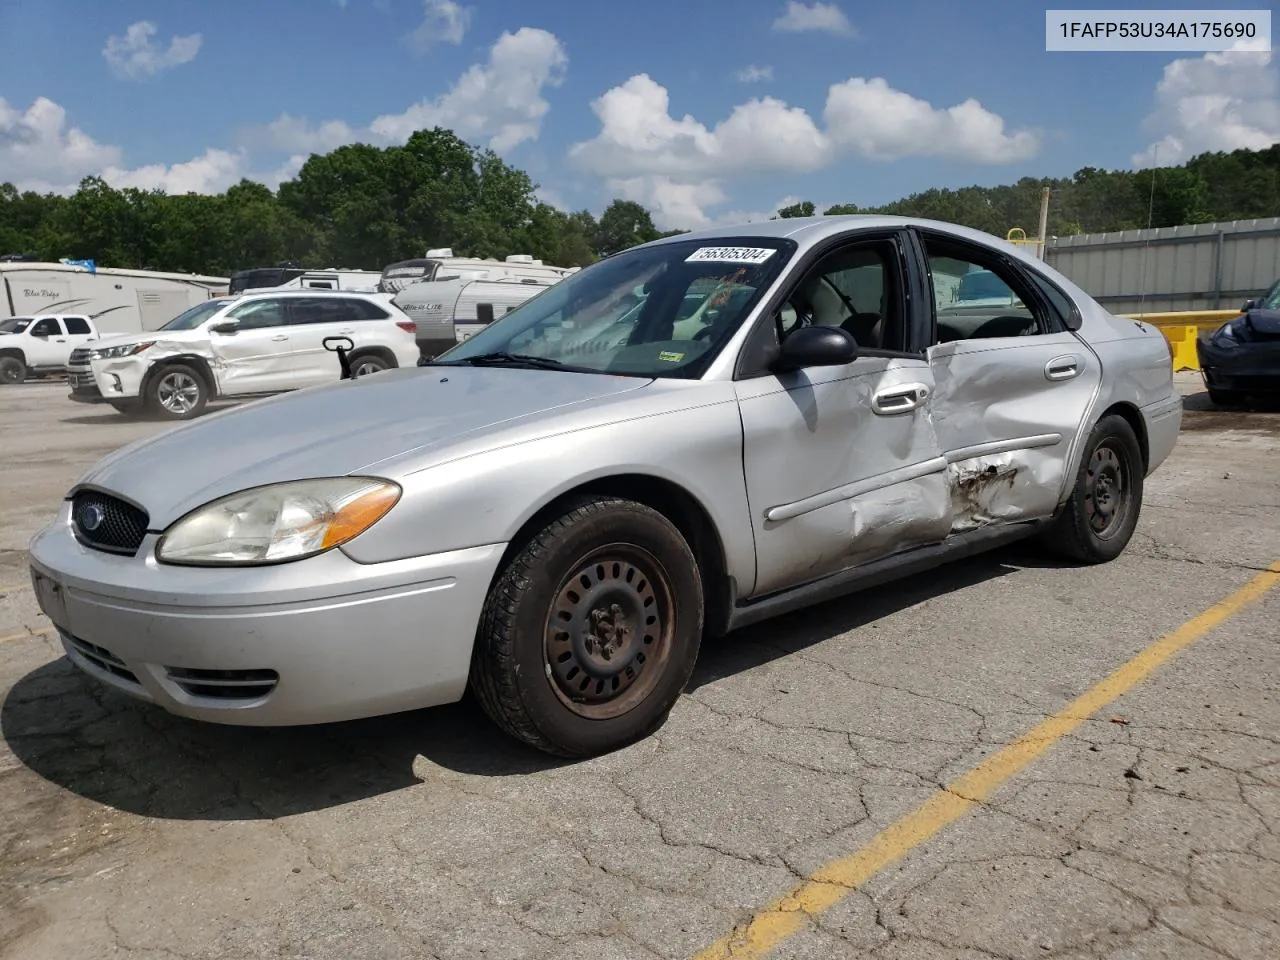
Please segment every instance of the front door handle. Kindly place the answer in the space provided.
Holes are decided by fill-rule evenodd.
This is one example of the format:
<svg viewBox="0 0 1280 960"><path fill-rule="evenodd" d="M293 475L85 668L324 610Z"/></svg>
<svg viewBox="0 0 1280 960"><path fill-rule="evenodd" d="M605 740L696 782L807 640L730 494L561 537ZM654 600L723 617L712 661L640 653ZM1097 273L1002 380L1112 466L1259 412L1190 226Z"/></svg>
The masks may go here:
<svg viewBox="0 0 1280 960"><path fill-rule="evenodd" d="M274 342L286 341L289 337L286 335L276 335L271 338Z"/></svg>
<svg viewBox="0 0 1280 960"><path fill-rule="evenodd" d="M929 396L929 386L917 383L897 386L875 393L872 400L872 411L879 415L895 415L909 412L919 407Z"/></svg>
<svg viewBox="0 0 1280 960"><path fill-rule="evenodd" d="M1045 377L1051 381L1062 381L1072 379L1082 373L1082 366L1078 357L1074 355L1068 355L1054 358L1047 363L1044 370Z"/></svg>

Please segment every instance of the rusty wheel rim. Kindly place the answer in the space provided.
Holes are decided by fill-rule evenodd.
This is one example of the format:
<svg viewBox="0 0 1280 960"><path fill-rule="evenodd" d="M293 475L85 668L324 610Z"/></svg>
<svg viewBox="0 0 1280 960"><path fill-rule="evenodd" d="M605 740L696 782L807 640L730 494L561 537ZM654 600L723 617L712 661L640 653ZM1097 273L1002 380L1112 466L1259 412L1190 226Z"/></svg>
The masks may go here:
<svg viewBox="0 0 1280 960"><path fill-rule="evenodd" d="M673 588L662 564L649 552L632 544L613 544L593 550L572 567L573 573L560 583L549 611L544 640L544 665L549 682L560 701L578 716L599 721L624 714L645 700L657 684L670 657L674 627Z"/></svg>
<svg viewBox="0 0 1280 960"><path fill-rule="evenodd" d="M1130 496L1127 461L1123 451L1109 441L1105 441L1093 450L1087 467L1085 489L1085 501L1086 515L1091 531L1101 540L1108 540L1119 531L1127 518Z"/></svg>

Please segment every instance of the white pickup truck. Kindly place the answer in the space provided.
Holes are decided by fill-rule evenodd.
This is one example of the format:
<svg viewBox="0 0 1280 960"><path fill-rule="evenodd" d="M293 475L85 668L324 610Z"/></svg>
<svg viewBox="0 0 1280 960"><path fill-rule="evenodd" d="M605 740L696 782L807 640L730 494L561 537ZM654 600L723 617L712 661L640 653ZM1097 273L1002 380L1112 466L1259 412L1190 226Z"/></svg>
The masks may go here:
<svg viewBox="0 0 1280 960"><path fill-rule="evenodd" d="M23 382L29 376L65 372L72 350L100 337L93 320L83 315L40 314L32 316L15 316L0 320L0 384L14 384Z"/></svg>

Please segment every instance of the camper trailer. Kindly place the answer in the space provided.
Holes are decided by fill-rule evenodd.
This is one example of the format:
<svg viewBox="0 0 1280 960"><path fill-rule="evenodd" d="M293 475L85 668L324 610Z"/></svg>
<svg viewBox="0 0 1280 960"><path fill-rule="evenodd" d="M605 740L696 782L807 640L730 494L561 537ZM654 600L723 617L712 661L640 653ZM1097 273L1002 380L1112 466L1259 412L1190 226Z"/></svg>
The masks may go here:
<svg viewBox="0 0 1280 960"><path fill-rule="evenodd" d="M461 278L483 280L509 280L531 282L544 286L555 282L577 271L578 267L559 267L546 264L528 254L516 254L508 256L503 260L454 257L452 247L427 250L426 258L401 261L389 265L383 270L378 288L381 292L398 293L411 284Z"/></svg>
<svg viewBox="0 0 1280 960"><path fill-rule="evenodd" d="M90 317L100 335L132 333L156 329L190 307L228 291L228 279L210 276L97 267L91 262L46 262L14 261L0 263L0 317L58 314L72 314Z"/></svg>
<svg viewBox="0 0 1280 960"><path fill-rule="evenodd" d="M378 292L383 272L333 268L309 270L293 267L276 267L272 268L254 268L238 271L230 278L229 293L236 294L250 290L273 289L324 289L354 292Z"/></svg>
<svg viewBox="0 0 1280 960"><path fill-rule="evenodd" d="M554 284L552 280L522 279L487 280L463 278L415 282L395 295L392 302L417 323L417 338L421 355L429 360L450 348Z"/></svg>

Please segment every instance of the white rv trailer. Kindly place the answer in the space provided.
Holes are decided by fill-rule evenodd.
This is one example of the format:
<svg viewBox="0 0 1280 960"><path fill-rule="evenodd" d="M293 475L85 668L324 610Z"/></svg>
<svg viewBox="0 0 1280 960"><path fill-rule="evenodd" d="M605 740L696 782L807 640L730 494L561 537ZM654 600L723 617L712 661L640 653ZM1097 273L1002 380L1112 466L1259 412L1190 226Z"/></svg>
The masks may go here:
<svg viewBox="0 0 1280 960"><path fill-rule="evenodd" d="M552 280L522 279L485 280L459 277L454 279L416 282L397 293L391 301L417 324L417 338L421 355L429 359L454 346L554 284Z"/></svg>
<svg viewBox="0 0 1280 960"><path fill-rule="evenodd" d="M190 307L228 291L228 278L190 274L94 267L76 263L18 261L0 263L0 318L38 314L73 314L90 316L101 335L155 330Z"/></svg>
<svg viewBox="0 0 1280 960"><path fill-rule="evenodd" d="M401 261L389 265L383 270L379 290L396 294L411 284L459 278L489 280L505 280L526 281L549 285L577 271L578 267L559 267L547 264L527 254L512 254L503 260L453 257L452 247L427 250L426 258Z"/></svg>

